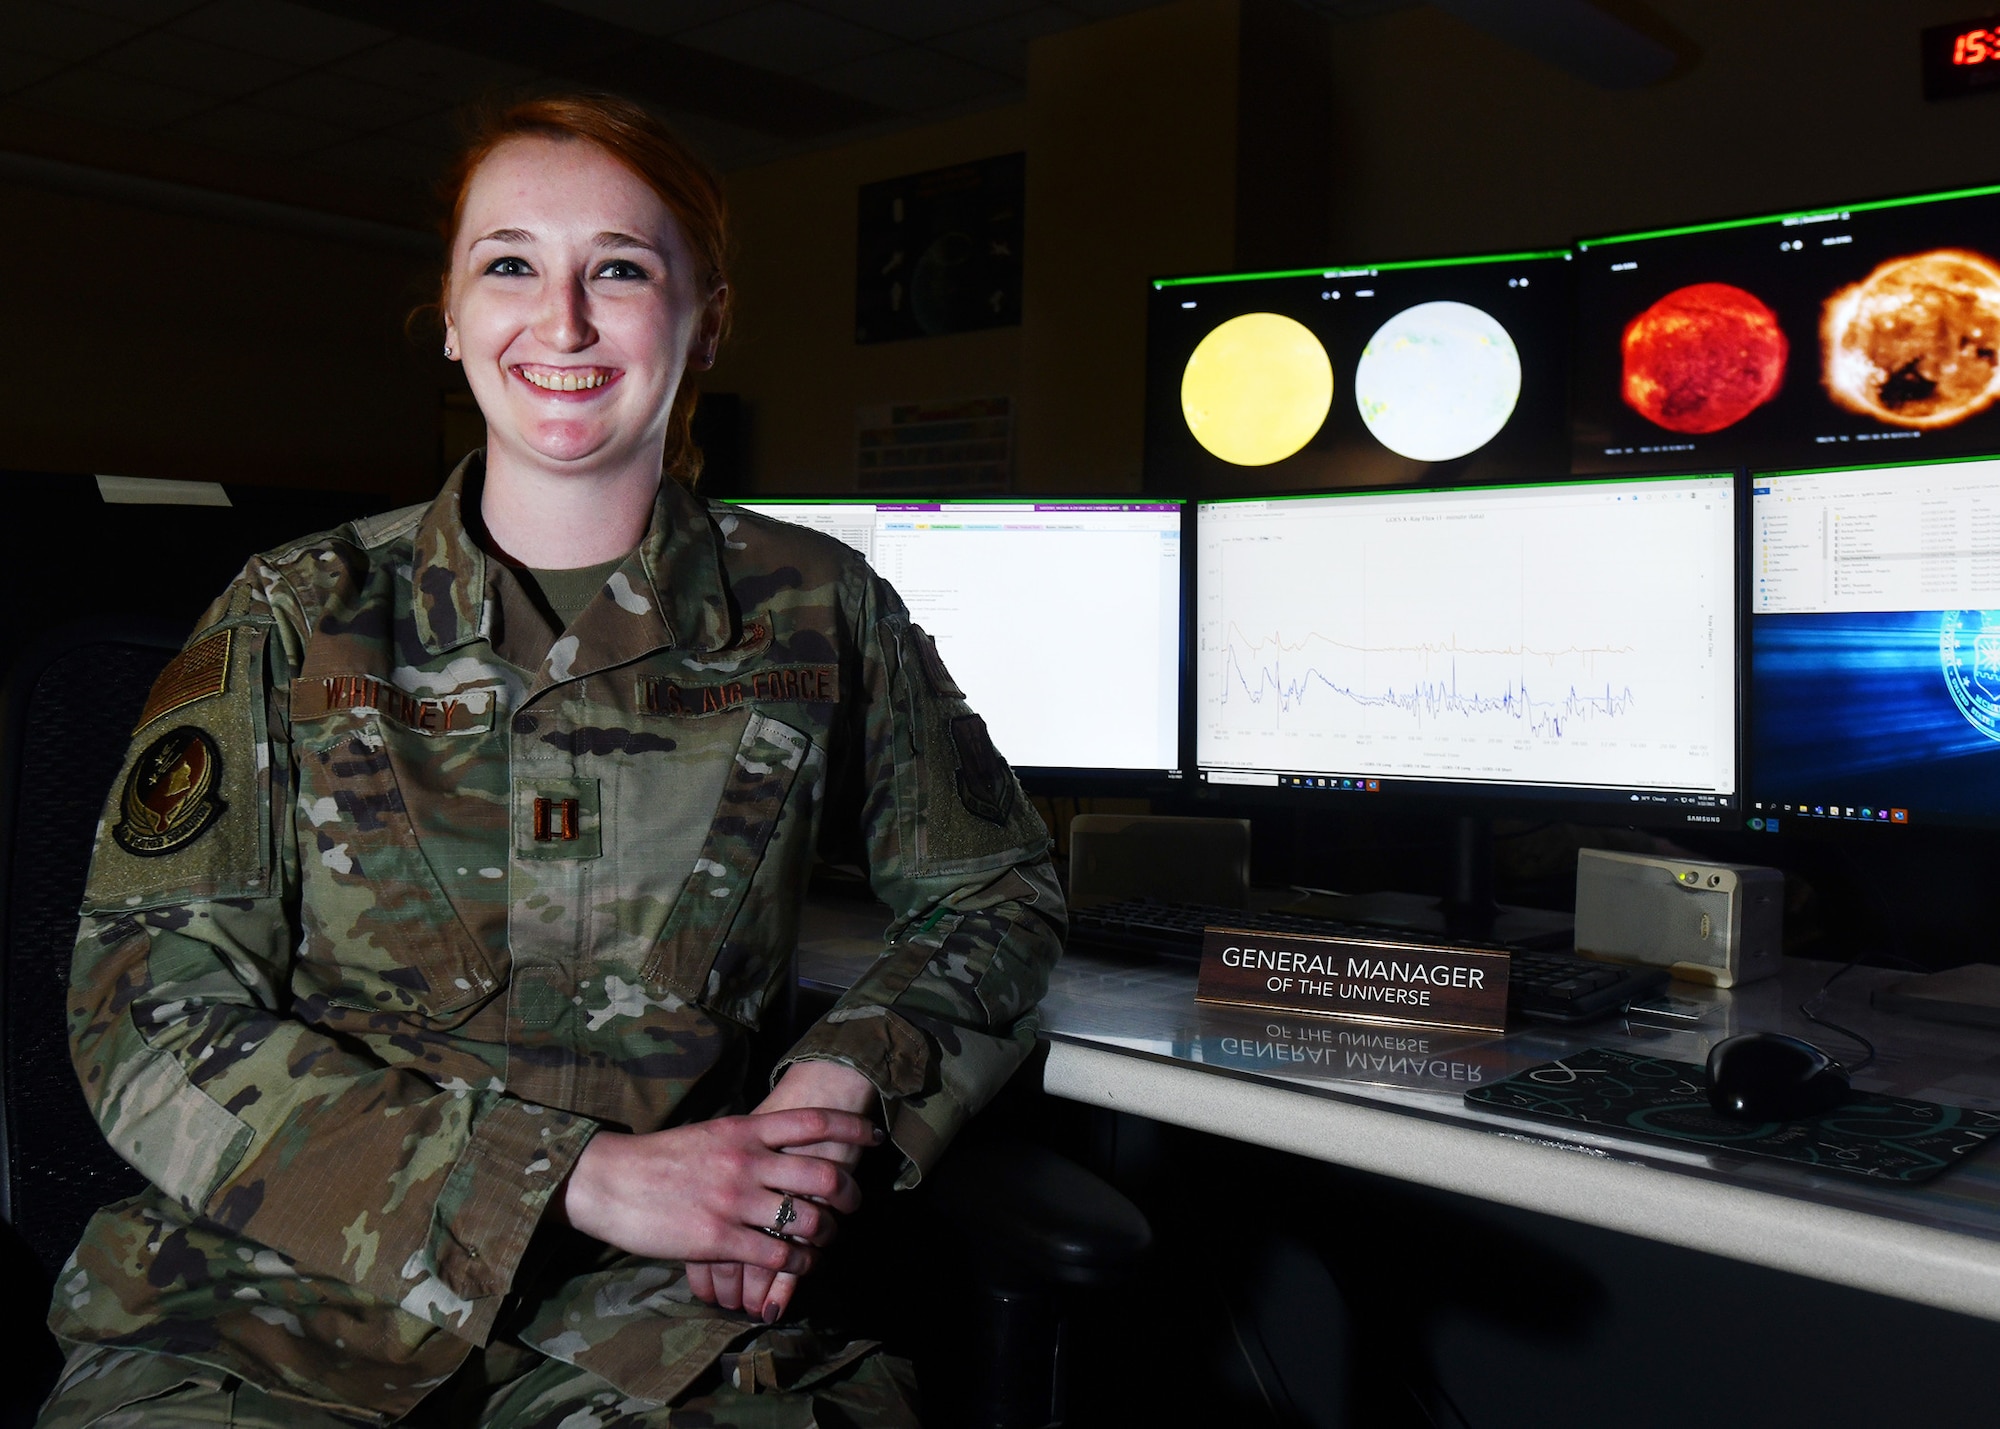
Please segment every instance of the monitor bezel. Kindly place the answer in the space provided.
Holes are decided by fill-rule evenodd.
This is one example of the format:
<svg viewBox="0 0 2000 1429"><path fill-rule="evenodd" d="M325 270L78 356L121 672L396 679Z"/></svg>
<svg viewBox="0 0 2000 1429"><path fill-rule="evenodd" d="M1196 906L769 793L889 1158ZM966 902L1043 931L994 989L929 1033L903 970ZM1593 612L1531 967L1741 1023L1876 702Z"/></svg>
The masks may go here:
<svg viewBox="0 0 2000 1429"><path fill-rule="evenodd" d="M1749 497L1749 475L1741 468L1705 467L1681 471L1593 477L1565 474L1540 480L1441 486L1388 485L1327 488L1310 492L1287 490L1190 499L1183 555L1191 568L1198 564L1203 508L1210 504L1373 495L1403 495L1708 478L1729 480L1733 505L1731 606L1734 642L1733 761L1735 793L1718 806L1630 801L1609 796L1581 796L1571 787L1385 780L1379 792L1211 782L1199 762L1195 713L1194 627L1191 618L1185 654L1189 672L1184 691L1187 708L1183 721L1188 786L1201 800L1239 802L1247 807L1287 807L1336 814L1382 809L1715 832L1741 829L1745 802L1747 744Z"/></svg>
<svg viewBox="0 0 2000 1429"><path fill-rule="evenodd" d="M1181 546L1176 688L1178 699L1176 764L1168 768L1147 768L1009 764L1022 785L1030 793L1049 796L1141 797L1178 795L1186 791L1193 747L1189 716L1192 679L1191 658L1193 568L1188 555L1193 499L1147 492L1089 493L984 493L961 495L831 492L735 494L712 498L725 505L744 506L793 504L812 505L1058 504L1079 506L1178 507L1181 525Z"/></svg>

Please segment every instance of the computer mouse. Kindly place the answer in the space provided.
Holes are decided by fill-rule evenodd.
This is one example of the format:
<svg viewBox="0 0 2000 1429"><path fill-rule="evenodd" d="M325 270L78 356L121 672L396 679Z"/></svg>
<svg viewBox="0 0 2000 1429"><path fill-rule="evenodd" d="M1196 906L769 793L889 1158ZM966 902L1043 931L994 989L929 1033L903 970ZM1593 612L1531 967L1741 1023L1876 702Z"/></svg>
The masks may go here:
<svg viewBox="0 0 2000 1429"><path fill-rule="evenodd" d="M1779 1033L1755 1032L1729 1038L1713 1046L1708 1059L1709 1100L1714 1109L1725 1116L1748 1121L1788 1121L1810 1117L1834 1108L1846 1099L1851 1091L1846 1073L1824 1050L1804 1040Z"/></svg>

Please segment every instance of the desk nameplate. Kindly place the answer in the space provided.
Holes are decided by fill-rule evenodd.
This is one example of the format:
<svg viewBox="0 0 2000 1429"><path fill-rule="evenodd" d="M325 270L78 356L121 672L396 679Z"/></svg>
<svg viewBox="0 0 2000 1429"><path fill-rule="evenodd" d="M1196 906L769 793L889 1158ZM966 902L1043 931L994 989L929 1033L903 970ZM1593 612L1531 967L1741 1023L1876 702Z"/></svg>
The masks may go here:
<svg viewBox="0 0 2000 1429"><path fill-rule="evenodd" d="M1497 1032L1505 1031L1510 960L1506 954L1452 946L1340 936L1317 936L1212 928L1206 930L1196 996L1198 1001L1239 1005L1381 1024Z"/></svg>

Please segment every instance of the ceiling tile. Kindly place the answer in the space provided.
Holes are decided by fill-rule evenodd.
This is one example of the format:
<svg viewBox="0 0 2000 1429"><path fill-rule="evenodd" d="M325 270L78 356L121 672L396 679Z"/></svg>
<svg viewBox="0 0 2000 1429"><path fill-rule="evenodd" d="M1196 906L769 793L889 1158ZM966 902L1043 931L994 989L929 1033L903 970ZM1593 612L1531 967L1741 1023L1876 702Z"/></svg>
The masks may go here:
<svg viewBox="0 0 2000 1429"><path fill-rule="evenodd" d="M31 53L69 60L86 59L138 33L137 27L123 21L40 0L9 0L4 11L4 26L8 49L19 47Z"/></svg>
<svg viewBox="0 0 2000 1429"><path fill-rule="evenodd" d="M408 37L399 37L386 44L368 49L329 66L334 73L381 85L403 93L427 98L437 104L454 104L499 91L519 87L539 78L535 71Z"/></svg>
<svg viewBox="0 0 2000 1429"><path fill-rule="evenodd" d="M1028 44L1033 39L1076 26L1079 22L1074 14L1056 5L1039 5L999 20L931 40L930 47L1019 80L1026 77Z"/></svg>
<svg viewBox="0 0 2000 1429"><path fill-rule="evenodd" d="M458 115L454 110L441 109L389 126L381 131L381 136L428 151L432 156L434 164L440 169L460 151L464 138Z"/></svg>
<svg viewBox="0 0 2000 1429"><path fill-rule="evenodd" d="M62 7L144 26L157 25L204 4L209 0L56 0Z"/></svg>
<svg viewBox="0 0 2000 1429"><path fill-rule="evenodd" d="M271 85L296 73L296 67L285 62L211 44L165 31L155 31L143 34L100 57L93 65L120 75L166 83L218 97L234 97Z"/></svg>
<svg viewBox="0 0 2000 1429"><path fill-rule="evenodd" d="M946 108L981 99L995 98L1017 87L1011 79L950 56L915 46L907 46L811 74L814 83L906 113Z"/></svg>
<svg viewBox="0 0 2000 1429"><path fill-rule="evenodd" d="M805 8L788 0L777 0L674 36L677 41L769 71L793 76L823 66L859 59L894 43L889 36Z"/></svg>
<svg viewBox="0 0 2000 1429"><path fill-rule="evenodd" d="M260 92L256 97L257 105L339 125L355 131L374 132L443 106L439 99L414 95L325 70L305 72Z"/></svg>
<svg viewBox="0 0 2000 1429"><path fill-rule="evenodd" d="M1419 0L1311 0L1313 7L1326 13L1339 20L1354 20L1370 18L1380 15L1413 8Z"/></svg>
<svg viewBox="0 0 2000 1429"><path fill-rule="evenodd" d="M38 55L14 48L0 50L0 97L48 77L65 67L67 62L50 56Z"/></svg>
<svg viewBox="0 0 2000 1429"><path fill-rule="evenodd" d="M1109 18L1156 6L1160 0L1064 0L1065 6L1087 19Z"/></svg>
<svg viewBox="0 0 2000 1429"><path fill-rule="evenodd" d="M755 165L791 150L788 141L704 116L670 113L661 116L681 139L715 169L725 172Z"/></svg>
<svg viewBox="0 0 2000 1429"><path fill-rule="evenodd" d="M171 131L174 135L215 148L270 157L300 157L351 137L351 131L318 120L242 104L226 104L177 124Z"/></svg>
<svg viewBox="0 0 2000 1429"><path fill-rule="evenodd" d="M552 4L614 24L657 36L671 36L685 30L710 23L755 7L765 0L548 0Z"/></svg>
<svg viewBox="0 0 2000 1429"><path fill-rule="evenodd" d="M20 91L12 99L26 108L87 118L102 123L150 128L167 125L184 118L213 103L211 99L188 90L120 76L90 67L75 67Z"/></svg>
<svg viewBox="0 0 2000 1429"><path fill-rule="evenodd" d="M308 162L314 168L386 186L391 185L407 189L414 184L428 195L441 177L445 165L434 152L407 144L388 136L373 136L338 143L313 155Z"/></svg>
<svg viewBox="0 0 2000 1429"><path fill-rule="evenodd" d="M387 31L277 0L217 0L172 22L174 30L211 42L303 65L320 65L391 38Z"/></svg>
<svg viewBox="0 0 2000 1429"><path fill-rule="evenodd" d="M1037 0L954 0L954 4L934 0L802 0L812 9L907 39L925 39L993 21L1009 15L1037 8Z"/></svg>

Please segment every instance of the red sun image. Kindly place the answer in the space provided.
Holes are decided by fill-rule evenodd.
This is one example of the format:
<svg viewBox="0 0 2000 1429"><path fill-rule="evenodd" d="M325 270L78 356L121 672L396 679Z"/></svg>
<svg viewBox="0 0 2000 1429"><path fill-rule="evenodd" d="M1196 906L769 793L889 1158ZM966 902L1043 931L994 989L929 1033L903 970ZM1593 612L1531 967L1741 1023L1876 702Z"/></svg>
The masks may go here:
<svg viewBox="0 0 2000 1429"><path fill-rule="evenodd" d="M1735 424L1777 394L1784 377L1789 348L1774 312L1754 295L1726 283L1702 283L1684 287L1664 296L1627 324L1622 337L1623 372L1622 395L1627 404L1651 422L1672 432L1709 434Z"/></svg>

